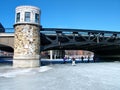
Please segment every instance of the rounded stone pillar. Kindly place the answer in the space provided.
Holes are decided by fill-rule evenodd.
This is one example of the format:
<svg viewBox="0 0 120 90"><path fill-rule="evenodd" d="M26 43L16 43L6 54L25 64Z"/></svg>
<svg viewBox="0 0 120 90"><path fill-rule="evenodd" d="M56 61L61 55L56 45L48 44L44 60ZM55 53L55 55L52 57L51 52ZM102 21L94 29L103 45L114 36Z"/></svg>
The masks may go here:
<svg viewBox="0 0 120 90"><path fill-rule="evenodd" d="M14 28L15 28L14 45L14 52L13 63L13 67L36 67L40 66L40 59L39 61L40 57L40 9L36 7L32 6L18 6L16 9L15 23Z"/></svg>

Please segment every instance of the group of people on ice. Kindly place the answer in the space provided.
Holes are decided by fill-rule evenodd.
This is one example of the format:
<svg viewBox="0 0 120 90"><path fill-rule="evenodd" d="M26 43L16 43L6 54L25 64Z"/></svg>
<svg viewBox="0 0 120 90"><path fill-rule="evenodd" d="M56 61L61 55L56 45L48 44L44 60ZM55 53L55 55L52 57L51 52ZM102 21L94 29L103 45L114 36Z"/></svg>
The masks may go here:
<svg viewBox="0 0 120 90"><path fill-rule="evenodd" d="M76 58L74 57L73 56L70 60L72 61L72 65L76 65ZM64 65L67 61L68 60L70 59L66 57L63 58L63 61ZM87 61L89 64L90 60L90 56L87 57ZM85 57L82 56L81 59L82 62L84 62ZM93 61L95 61L94 58L93 56Z"/></svg>
<svg viewBox="0 0 120 90"><path fill-rule="evenodd" d="M75 62L75 58L74 57L70 60L72 60L72 65L76 65ZM65 64L67 59L69 58L65 57L63 59L63 63Z"/></svg>

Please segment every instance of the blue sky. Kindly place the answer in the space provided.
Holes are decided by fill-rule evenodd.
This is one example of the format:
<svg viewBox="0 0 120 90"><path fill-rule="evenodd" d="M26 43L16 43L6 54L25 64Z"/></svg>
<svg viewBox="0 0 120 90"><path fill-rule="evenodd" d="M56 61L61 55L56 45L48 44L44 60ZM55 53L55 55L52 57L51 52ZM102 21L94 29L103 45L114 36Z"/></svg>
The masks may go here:
<svg viewBox="0 0 120 90"><path fill-rule="evenodd" d="M47 28L66 28L83 29L100 30L119 31L120 31L120 0L2 0L0 4L0 22L2 23L5 28L13 27L15 18L15 9L17 6L24 5L31 5L36 6L40 8L42 13L41 14L41 23L42 27Z"/></svg>

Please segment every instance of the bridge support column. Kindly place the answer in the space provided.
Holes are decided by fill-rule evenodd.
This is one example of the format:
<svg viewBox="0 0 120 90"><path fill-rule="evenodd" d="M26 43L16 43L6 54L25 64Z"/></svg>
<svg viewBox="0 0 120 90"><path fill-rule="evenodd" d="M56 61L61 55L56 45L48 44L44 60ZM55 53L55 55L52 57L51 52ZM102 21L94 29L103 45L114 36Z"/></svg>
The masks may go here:
<svg viewBox="0 0 120 90"><path fill-rule="evenodd" d="M53 55L55 55L55 58L64 58L65 54L65 50L53 50Z"/></svg>
<svg viewBox="0 0 120 90"><path fill-rule="evenodd" d="M37 7L29 6L20 6L16 8L16 22L14 26L15 30L14 45L14 52L13 63L13 67L36 67L40 66L40 59L39 61L40 57L40 33L39 16L40 12L38 8Z"/></svg>

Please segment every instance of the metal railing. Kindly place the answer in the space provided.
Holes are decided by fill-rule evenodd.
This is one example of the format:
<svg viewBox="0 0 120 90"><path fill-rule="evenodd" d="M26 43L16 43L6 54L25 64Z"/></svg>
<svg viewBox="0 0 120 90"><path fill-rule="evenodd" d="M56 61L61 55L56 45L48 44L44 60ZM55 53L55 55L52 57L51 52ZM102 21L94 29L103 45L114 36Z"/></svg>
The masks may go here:
<svg viewBox="0 0 120 90"><path fill-rule="evenodd" d="M66 35L80 34L84 36L89 35L89 34L92 35L98 34L99 35L103 35L107 37L112 36L110 35L115 35L120 37L120 32L110 31L97 30L93 30L79 29L64 29L60 28L62 29L58 28L42 28L40 32L46 35L53 35L54 34L55 35L57 33L62 33Z"/></svg>
<svg viewBox="0 0 120 90"><path fill-rule="evenodd" d="M71 29L57 28L43 28L39 31L42 33L46 35L55 35L57 33L62 33L68 35L72 35L73 33L77 34L88 35L90 32L91 36L93 34L99 34L103 35L104 33L104 36L108 37L112 35L113 34L119 36L120 36L120 32L114 31L108 31L98 30L94 30L80 29ZM15 32L14 28L4 28L5 30L5 32L1 32L0 33L14 33ZM0 28L0 31L2 31L3 28Z"/></svg>
<svg viewBox="0 0 120 90"><path fill-rule="evenodd" d="M14 33L14 28L0 28L0 33Z"/></svg>

